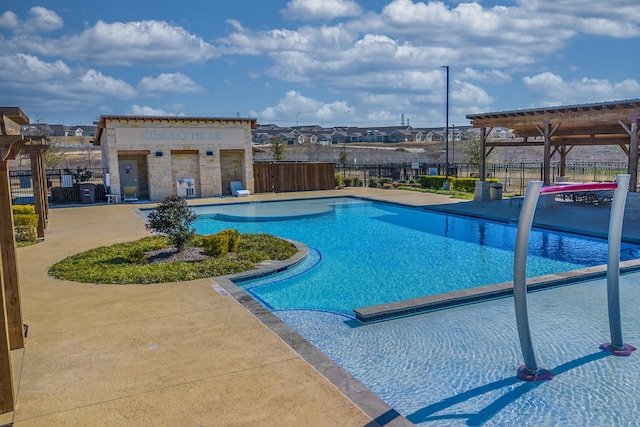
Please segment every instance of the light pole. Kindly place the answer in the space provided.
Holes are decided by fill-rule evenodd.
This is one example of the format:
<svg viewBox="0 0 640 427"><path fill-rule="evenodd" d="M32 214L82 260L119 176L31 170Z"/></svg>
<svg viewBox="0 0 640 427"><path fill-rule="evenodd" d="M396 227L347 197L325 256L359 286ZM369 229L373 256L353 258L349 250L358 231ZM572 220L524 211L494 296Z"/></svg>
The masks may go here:
<svg viewBox="0 0 640 427"><path fill-rule="evenodd" d="M448 178L449 166L448 138L449 128L449 66L447 65L440 68L445 68L446 72L446 120L445 141L445 177Z"/></svg>

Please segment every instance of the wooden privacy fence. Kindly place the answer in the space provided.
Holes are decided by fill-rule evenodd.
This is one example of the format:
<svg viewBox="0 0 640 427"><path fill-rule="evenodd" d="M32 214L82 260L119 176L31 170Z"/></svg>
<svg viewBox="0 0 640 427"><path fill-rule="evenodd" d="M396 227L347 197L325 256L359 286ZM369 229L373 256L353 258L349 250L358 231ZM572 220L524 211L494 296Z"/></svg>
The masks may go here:
<svg viewBox="0 0 640 427"><path fill-rule="evenodd" d="M253 167L254 175L254 193L305 191L324 190L335 188L334 173L334 163L309 162L301 163L277 162L267 162L263 163L254 163Z"/></svg>

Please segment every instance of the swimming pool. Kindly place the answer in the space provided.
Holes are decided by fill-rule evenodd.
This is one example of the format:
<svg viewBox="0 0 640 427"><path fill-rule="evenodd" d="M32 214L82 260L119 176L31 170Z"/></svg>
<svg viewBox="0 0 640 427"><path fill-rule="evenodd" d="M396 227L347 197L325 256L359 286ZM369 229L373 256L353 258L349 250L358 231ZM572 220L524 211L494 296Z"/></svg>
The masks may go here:
<svg viewBox="0 0 640 427"><path fill-rule="evenodd" d="M301 241L310 246L310 256L299 266L274 276L239 284L305 338L407 418L418 425L632 425L636 420L640 375L635 354L627 358L616 358L598 350L598 345L607 340L606 280L598 280L530 294L529 301L534 342L544 344L537 351L541 366L555 371L553 382L523 383L514 376L521 361L512 299L497 300L361 326L353 323L353 307L459 286L457 282L469 277L465 287L511 280L515 226L348 198L292 202L196 208L198 233L212 233L229 227L244 232L266 232ZM534 229L531 238L528 276L563 271L606 262L606 242ZM625 342L640 344L640 322L633 316L640 300L636 285L640 275L625 275L620 280ZM623 245L623 259L635 258L639 252L636 246ZM474 263L465 257L478 257Z"/></svg>
<svg viewBox="0 0 640 427"><path fill-rule="evenodd" d="M352 198L332 198L300 201L258 203L200 207L194 208L198 216L195 229L202 234L214 233L226 228L234 228L243 233L267 233L303 242L310 247L310 258L302 268L309 270L285 280L260 279L241 285L272 310L293 310L297 309L327 311L353 316L352 310L356 308L438 294L513 280L513 251L517 229L515 225L426 211L419 209ZM536 229L531 233L527 276L531 277L606 263L607 252L606 241ZM623 245L622 259L640 258L640 250L634 245Z"/></svg>

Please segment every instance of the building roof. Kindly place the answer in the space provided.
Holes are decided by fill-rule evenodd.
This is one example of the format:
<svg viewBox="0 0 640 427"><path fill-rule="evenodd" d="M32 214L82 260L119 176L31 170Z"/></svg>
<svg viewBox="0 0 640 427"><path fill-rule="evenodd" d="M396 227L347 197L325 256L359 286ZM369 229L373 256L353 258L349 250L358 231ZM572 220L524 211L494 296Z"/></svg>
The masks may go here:
<svg viewBox="0 0 640 427"><path fill-rule="evenodd" d="M257 118L227 117L206 117L184 116L144 116L122 115L101 115L99 120L93 123L97 126L97 130L95 140L95 145L99 146L101 135L106 126L107 122L112 121L137 122L156 122L167 121L179 123L185 123L192 122L196 123L233 122L249 122L251 126L251 129L256 129Z"/></svg>

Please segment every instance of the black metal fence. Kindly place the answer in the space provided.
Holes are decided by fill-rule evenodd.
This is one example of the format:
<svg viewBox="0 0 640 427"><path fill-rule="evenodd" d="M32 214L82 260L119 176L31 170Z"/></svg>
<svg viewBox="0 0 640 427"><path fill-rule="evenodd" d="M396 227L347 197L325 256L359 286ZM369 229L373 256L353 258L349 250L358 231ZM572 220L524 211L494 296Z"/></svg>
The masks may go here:
<svg viewBox="0 0 640 427"><path fill-rule="evenodd" d="M418 162L414 163L396 163L388 162L373 164L354 164L344 165L336 164L336 172L346 177L360 178L366 183L369 178L380 178L387 177L397 181L411 181L416 180L423 175L445 175L445 165L441 163ZM623 162L575 162L566 164L564 175L561 175L560 162L551 162L550 178L552 182L586 182L615 181L616 175L627 173L627 164ZM486 177L495 178L502 182L504 191L523 195L530 180L543 180L543 162L520 162L518 163L491 163L486 165ZM467 164L449 164L448 176L479 178L479 165Z"/></svg>
<svg viewBox="0 0 640 427"><path fill-rule="evenodd" d="M46 171L47 188L50 204L92 203L106 201L105 176L107 169L89 169L91 177L80 183L70 172L60 169ZM389 177L396 181L416 181L423 175L445 175L445 165L441 163L417 162L383 162L372 164L363 164L335 165L335 172L347 177L358 177L366 184L369 178L380 178ZM566 164L565 174L561 175L560 162L551 162L550 181L590 182L613 181L618 174L627 173L627 164L623 162L574 162ZM543 162L520 162L518 163L490 163L486 165L487 177L496 178L503 183L504 192L523 194L529 181L543 179ZM9 172L13 204L33 204L33 183L30 170L13 170ZM478 165L466 164L449 164L448 176L477 178L479 174Z"/></svg>
<svg viewBox="0 0 640 427"><path fill-rule="evenodd" d="M60 169L46 171L47 190L50 204L65 204L102 202L106 200L105 177L107 169L88 169L81 178L76 177L72 171ZM9 177L13 204L34 204L33 180L31 170L10 170Z"/></svg>

